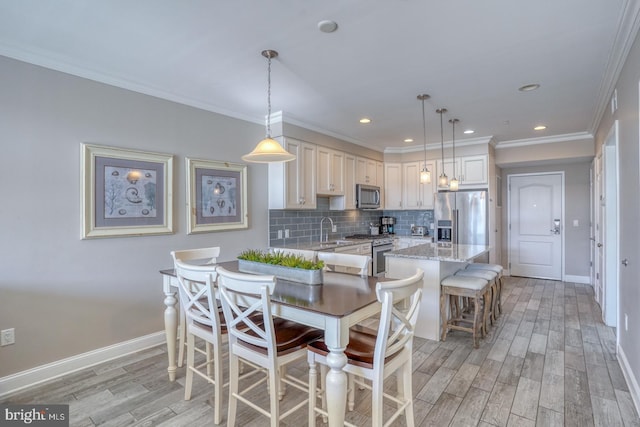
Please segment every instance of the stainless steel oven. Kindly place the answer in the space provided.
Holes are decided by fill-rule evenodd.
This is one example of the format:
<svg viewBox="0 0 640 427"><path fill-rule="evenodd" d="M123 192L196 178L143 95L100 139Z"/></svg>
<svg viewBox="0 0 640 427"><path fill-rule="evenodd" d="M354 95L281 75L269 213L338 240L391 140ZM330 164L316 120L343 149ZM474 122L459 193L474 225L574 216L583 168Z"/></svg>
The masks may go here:
<svg viewBox="0 0 640 427"><path fill-rule="evenodd" d="M346 236L345 239L352 240L367 240L371 242L372 250L372 275L377 277L380 276L385 276L386 268L384 253L393 250L393 239L387 235L378 235L374 236L366 234L354 234L356 235Z"/></svg>
<svg viewBox="0 0 640 427"><path fill-rule="evenodd" d="M393 250L393 244L390 242L386 243L382 243L377 245L374 243L372 243L372 272L373 276L384 276L386 270L386 266L384 253Z"/></svg>

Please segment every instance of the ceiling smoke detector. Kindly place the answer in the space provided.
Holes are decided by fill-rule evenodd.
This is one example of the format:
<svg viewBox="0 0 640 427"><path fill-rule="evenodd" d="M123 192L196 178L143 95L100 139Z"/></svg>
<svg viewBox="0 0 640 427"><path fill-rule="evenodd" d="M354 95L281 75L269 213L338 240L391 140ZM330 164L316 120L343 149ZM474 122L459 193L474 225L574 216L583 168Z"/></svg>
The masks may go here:
<svg viewBox="0 0 640 427"><path fill-rule="evenodd" d="M339 25L335 22L330 20L325 20L321 21L317 24L318 28L321 32L327 33L331 33L337 30L338 26Z"/></svg>

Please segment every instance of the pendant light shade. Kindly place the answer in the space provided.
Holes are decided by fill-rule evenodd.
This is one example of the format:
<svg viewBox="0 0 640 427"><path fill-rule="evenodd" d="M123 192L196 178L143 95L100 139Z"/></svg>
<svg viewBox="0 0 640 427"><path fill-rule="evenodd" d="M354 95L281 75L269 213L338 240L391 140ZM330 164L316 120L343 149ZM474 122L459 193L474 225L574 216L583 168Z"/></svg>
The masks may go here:
<svg viewBox="0 0 640 427"><path fill-rule="evenodd" d="M449 183L449 187L450 191L458 191L459 187L459 182L456 176L456 171L455 166L456 168L455 157L455 126L459 119L455 118L448 121L452 124L452 136L453 170L453 175Z"/></svg>
<svg viewBox="0 0 640 427"><path fill-rule="evenodd" d="M271 59L278 56L278 52L274 50L265 50L260 53L268 59L268 84L267 99L268 107L266 131L266 137L258 143L254 150L248 154L242 156L242 160L247 162L260 163L285 162L293 160L297 157L284 149L279 142L271 138L270 118L271 116Z"/></svg>
<svg viewBox="0 0 640 427"><path fill-rule="evenodd" d="M417 99L421 101L422 105L423 130L424 152L424 162L423 167L420 173L420 183L424 184L427 183L431 183L431 172L428 170L426 162L427 158L426 151L426 119L425 114L424 101L430 98L430 95L425 94L417 95Z"/></svg>
<svg viewBox="0 0 640 427"><path fill-rule="evenodd" d="M447 112L447 108L440 108L435 111L440 115L441 138L441 142L442 164L442 171L439 177L438 182L438 186L443 189L448 188L449 186L448 178L444 170L444 145L443 122L443 114Z"/></svg>

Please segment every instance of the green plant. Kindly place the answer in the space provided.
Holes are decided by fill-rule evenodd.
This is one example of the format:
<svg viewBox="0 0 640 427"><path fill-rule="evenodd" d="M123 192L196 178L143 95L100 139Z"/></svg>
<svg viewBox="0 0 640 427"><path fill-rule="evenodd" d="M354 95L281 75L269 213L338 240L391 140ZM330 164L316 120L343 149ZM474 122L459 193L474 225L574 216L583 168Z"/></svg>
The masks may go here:
<svg viewBox="0 0 640 427"><path fill-rule="evenodd" d="M294 254L287 254L279 251L271 252L254 249L247 249L240 253L237 258L243 260L264 263L274 265L278 265L291 268L298 268L306 270L316 270L324 268L324 261L318 261L314 262Z"/></svg>

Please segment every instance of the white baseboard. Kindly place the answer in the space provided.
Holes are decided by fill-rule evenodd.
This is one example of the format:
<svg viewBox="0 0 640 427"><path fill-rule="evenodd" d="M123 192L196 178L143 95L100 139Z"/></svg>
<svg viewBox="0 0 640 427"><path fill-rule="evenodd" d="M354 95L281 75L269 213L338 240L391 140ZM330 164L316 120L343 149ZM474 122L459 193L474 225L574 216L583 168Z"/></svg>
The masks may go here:
<svg viewBox="0 0 640 427"><path fill-rule="evenodd" d="M162 331L105 347L85 353L74 356L7 376L0 378L0 397L37 384L110 360L166 342L166 336L164 331Z"/></svg>
<svg viewBox="0 0 640 427"><path fill-rule="evenodd" d="M628 360L621 346L617 345L617 349L618 361L628 386L629 386L631 396L637 412L640 413L640 387L638 381L633 372L628 362Z"/></svg>
<svg viewBox="0 0 640 427"><path fill-rule="evenodd" d="M565 274L563 281L566 282L577 283L582 284L586 284L590 285L591 283L590 278L591 277L587 276L566 275Z"/></svg>

